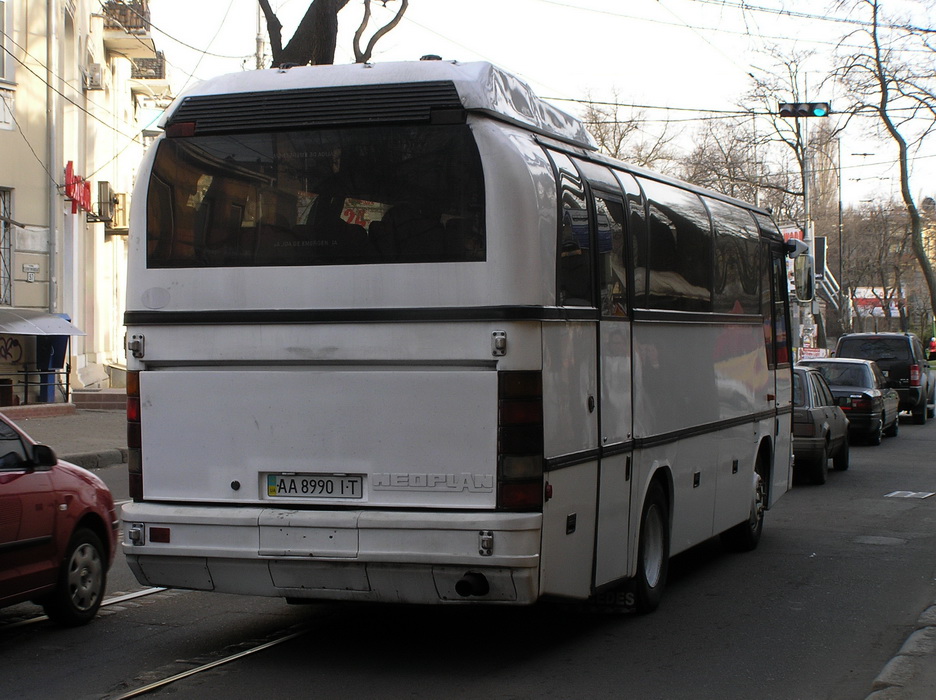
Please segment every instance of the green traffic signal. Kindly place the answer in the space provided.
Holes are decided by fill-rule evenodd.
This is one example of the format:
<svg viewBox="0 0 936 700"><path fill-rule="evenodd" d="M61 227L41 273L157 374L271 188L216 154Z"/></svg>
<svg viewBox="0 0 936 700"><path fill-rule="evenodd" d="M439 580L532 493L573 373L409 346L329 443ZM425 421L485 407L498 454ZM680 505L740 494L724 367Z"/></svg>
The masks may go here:
<svg viewBox="0 0 936 700"><path fill-rule="evenodd" d="M779 115L782 117L827 117L831 112L831 107L829 102L814 102L810 103L779 103Z"/></svg>

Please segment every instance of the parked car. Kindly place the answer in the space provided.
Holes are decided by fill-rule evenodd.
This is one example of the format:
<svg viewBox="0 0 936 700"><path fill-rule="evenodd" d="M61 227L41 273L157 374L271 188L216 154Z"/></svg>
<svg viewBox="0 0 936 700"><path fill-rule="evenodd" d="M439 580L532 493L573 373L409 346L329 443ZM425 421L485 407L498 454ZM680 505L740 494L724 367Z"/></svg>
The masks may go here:
<svg viewBox="0 0 936 700"><path fill-rule="evenodd" d="M794 467L797 473L805 475L815 483L822 484L826 481L828 462L831 455L835 470L847 470L849 465L848 419L838 405L829 387L818 370L814 368L798 365L794 367L793 386L793 439Z"/></svg>
<svg viewBox="0 0 936 700"><path fill-rule="evenodd" d="M107 573L113 561L116 549L116 535L119 522L112 496L105 484L94 474L70 463L59 461L50 447L36 443L0 414L0 607L31 600L42 606L49 618L62 625L75 626L89 622L96 614L105 591Z"/></svg>
<svg viewBox="0 0 936 700"><path fill-rule="evenodd" d="M870 445L879 445L884 435L891 437L897 436L899 429L899 396L897 391L890 386L882 371L875 362L869 360L834 358L802 360L801 365L817 368L822 375L849 421L849 434L854 437L865 437Z"/></svg>
<svg viewBox="0 0 936 700"><path fill-rule="evenodd" d="M859 358L873 360L877 363L887 380L888 385L898 391L901 411L910 411L916 424L925 424L928 418L932 418L936 409L934 402L934 391L936 387L936 380L930 370L922 343L916 335L908 333L856 333L843 335L839 338L834 355L839 358Z"/></svg>

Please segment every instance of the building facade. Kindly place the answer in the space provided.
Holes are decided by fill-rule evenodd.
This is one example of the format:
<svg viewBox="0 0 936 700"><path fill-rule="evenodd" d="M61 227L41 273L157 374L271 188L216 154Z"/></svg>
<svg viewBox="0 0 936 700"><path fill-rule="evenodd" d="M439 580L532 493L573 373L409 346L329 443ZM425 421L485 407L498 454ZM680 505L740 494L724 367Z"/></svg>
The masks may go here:
<svg viewBox="0 0 936 700"><path fill-rule="evenodd" d="M127 220L135 174L160 108L169 103L164 63L149 33L148 2L101 2L97 0L0 0L0 238L0 404L64 400L65 392L44 390L41 372L48 352L43 332L55 337L53 344L66 344L59 384L67 377L72 388L118 384L124 358L123 324ZM64 335L54 319L65 314L75 329ZM29 335L16 321L24 316L40 329Z"/></svg>

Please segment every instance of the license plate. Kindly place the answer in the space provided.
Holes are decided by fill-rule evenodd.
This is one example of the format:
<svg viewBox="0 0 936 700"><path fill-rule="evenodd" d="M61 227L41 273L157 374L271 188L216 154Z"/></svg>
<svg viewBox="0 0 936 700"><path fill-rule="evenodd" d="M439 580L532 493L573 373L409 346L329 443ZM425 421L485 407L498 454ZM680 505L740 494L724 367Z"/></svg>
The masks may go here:
<svg viewBox="0 0 936 700"><path fill-rule="evenodd" d="M267 496L273 498L352 499L361 499L363 495L363 480L360 476L315 474L267 474Z"/></svg>

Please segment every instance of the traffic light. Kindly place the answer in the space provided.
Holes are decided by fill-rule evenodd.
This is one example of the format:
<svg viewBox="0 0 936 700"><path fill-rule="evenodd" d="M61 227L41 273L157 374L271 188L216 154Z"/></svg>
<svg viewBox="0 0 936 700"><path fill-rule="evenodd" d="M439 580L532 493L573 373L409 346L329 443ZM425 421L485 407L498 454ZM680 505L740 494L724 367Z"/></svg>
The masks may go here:
<svg viewBox="0 0 936 700"><path fill-rule="evenodd" d="M779 115L782 117L825 117L829 115L831 111L830 103L826 102L813 102L809 103L779 103Z"/></svg>

